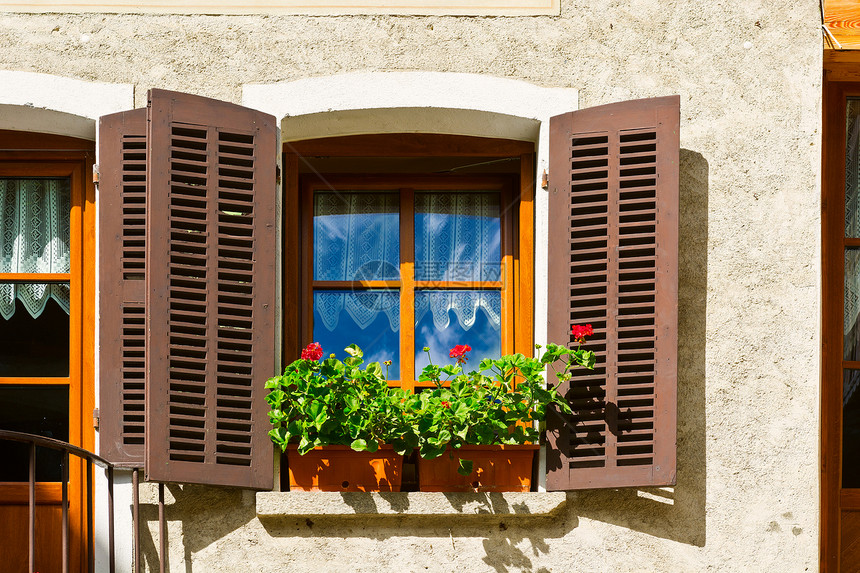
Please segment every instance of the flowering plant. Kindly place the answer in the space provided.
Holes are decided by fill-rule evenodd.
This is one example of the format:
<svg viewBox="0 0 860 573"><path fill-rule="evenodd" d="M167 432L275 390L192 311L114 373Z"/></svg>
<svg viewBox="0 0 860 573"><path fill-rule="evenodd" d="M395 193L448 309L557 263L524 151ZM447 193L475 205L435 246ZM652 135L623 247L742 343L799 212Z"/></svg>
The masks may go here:
<svg viewBox="0 0 860 573"><path fill-rule="evenodd" d="M419 382L432 382L436 387L413 395L398 388L390 388L378 362L373 362L363 367L363 352L354 344L345 349L350 356L341 362L333 354L322 362L323 350L318 343L312 343L302 351L301 358L290 364L281 375L268 379L265 387L271 391L266 399L271 408L269 415L273 428L268 435L284 451L289 442L298 441L298 452L303 455L315 447L329 445L349 445L356 451L376 451L381 443L391 444L398 453L405 454L416 448L424 459L438 458L449 447L456 449L466 444L488 445L537 443L550 405L570 414L569 405L555 388L547 388L543 373L548 364L561 382L569 380L574 367L594 368L595 354L580 347L593 332L591 325L574 325L572 334L580 346L573 350L550 343L538 359L518 354L481 360L476 371L465 373L471 346L458 344L448 352L455 364L440 366L429 363L419 376ZM472 469L470 461L461 460L460 474L468 475Z"/></svg>
<svg viewBox="0 0 860 573"><path fill-rule="evenodd" d="M548 407L553 406L567 413L572 410L555 388L547 388L543 374L547 364L555 370L558 364L562 368L555 373L561 381L569 380L574 367L594 368L595 354L581 347L585 337L593 333L589 324L584 327L576 325L572 333L580 345L574 350L550 343L538 359L516 354L481 360L477 370L467 373L463 370L471 347L460 344L451 349L449 356L457 359L454 365L438 366L431 363L423 369L418 381L435 383L436 388L406 397L404 413L410 433L406 441L416 442L421 456L426 459L438 457L449 447L456 449L466 444L488 445L537 443L542 432ZM472 462L461 459L459 472L465 476L472 472Z"/></svg>
<svg viewBox="0 0 860 573"><path fill-rule="evenodd" d="M319 343L312 343L302 351L301 358L288 365L283 374L269 379L264 386L271 391L265 399L270 406L269 417L273 427L269 434L273 442L285 450L289 442L298 440L298 452L303 455L315 447L329 445L350 445L354 450L375 452L381 443L391 443L400 454L412 449L415 445L405 443L403 437L407 433L401 409L407 393L397 388L389 388L379 363L372 362L363 367L363 352L354 344L345 349L349 357L340 362L333 354L322 362L323 351Z"/></svg>

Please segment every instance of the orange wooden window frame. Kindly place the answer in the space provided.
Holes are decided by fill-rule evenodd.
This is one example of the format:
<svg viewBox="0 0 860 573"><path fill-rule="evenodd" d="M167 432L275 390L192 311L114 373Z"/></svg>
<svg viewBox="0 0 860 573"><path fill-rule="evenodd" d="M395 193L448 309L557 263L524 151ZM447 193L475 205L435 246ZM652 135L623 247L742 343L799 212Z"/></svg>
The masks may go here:
<svg viewBox="0 0 860 573"><path fill-rule="evenodd" d="M31 385L54 384L69 386L69 443L92 451L94 447L94 431L91 414L95 404L94 394L95 208L95 188L91 177L95 151L93 142L60 136L0 130L0 177L69 177L71 185L70 243L70 273L0 273L0 282L68 282L70 286L70 348L68 377L0 377L0 385ZM69 472L70 528L72 539L70 546L70 562L74 568L86 569L87 561L87 543L83 509L87 499L84 483L85 464L71 455ZM0 507L20 504L27 487L25 483L0 483ZM44 499L39 503L58 504L59 483L40 483L36 491L44 491Z"/></svg>
<svg viewBox="0 0 860 573"><path fill-rule="evenodd" d="M364 290L375 288L386 288L400 292L400 378L389 383L411 391L419 386L412 358L415 354L414 301L415 293L421 289L448 290L467 289L500 291L502 310L501 348L503 354L511 353L513 348L513 311L516 287L513 280L513 257L511 181L509 176L460 176L456 177L403 175L379 176L318 175L303 178L301 191L303 251L302 256L303 282L302 299L309 310L303 317L302 331L307 344L313 340L313 323L312 316L314 290L353 288ZM400 209L400 280L388 281L317 281L312 278L313 252L313 197L315 192L332 190L398 192ZM414 274L414 194L422 192L446 192L497 192L500 200L501 254L502 279L497 281L415 281Z"/></svg>
<svg viewBox="0 0 860 573"><path fill-rule="evenodd" d="M312 216L312 205L300 188L299 165L307 156L344 157L430 157L434 156L488 158L511 157L519 160L520 174L507 176L511 182L507 192L507 223L503 222L509 246L503 258L507 295L503 294L503 332L502 351L534 355L534 202L535 190L534 143L524 141L439 134L372 134L318 139L284 143L283 150L284 189L282 246L283 308L282 336L283 362L288 363L298 357L301 348L311 341L312 327L308 316L313 285L311 270L305 260L311 225L302 223L304 217L309 221ZM396 175L397 181L410 183L397 183L388 175L359 175L365 185L373 185L385 182L399 189L423 184L421 175ZM433 190L443 190L438 185L443 176L431 175L422 177L435 183ZM414 357L414 348L402 349L405 345L401 335L401 356ZM364 288L390 286L381 281L365 283ZM401 324L415 322L411 314L405 321L402 314L406 311L401 305ZM306 184L311 178L302 176L302 184ZM498 182L499 175L488 178ZM458 289L467 286L454 284ZM401 235L405 231L401 222Z"/></svg>

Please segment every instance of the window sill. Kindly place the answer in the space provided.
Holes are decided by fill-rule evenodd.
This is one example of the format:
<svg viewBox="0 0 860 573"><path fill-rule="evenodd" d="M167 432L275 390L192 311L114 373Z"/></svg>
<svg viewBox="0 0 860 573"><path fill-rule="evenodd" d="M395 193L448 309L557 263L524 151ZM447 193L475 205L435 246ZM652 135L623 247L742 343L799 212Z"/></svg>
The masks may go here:
<svg viewBox="0 0 860 573"><path fill-rule="evenodd" d="M402 516L521 517L541 517L550 515L565 505L567 498L566 492L482 493L446 493L412 492L378 493L350 492L257 492L256 497L256 513L259 518L319 516L377 516L381 517Z"/></svg>

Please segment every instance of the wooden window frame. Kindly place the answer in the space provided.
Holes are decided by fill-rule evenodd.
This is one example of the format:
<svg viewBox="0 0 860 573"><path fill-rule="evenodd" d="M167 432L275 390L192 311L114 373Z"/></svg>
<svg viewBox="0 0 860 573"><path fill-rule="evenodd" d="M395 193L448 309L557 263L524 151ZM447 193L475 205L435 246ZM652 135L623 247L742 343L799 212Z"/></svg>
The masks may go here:
<svg viewBox="0 0 860 573"><path fill-rule="evenodd" d="M95 308L95 189L91 174L94 161L94 143L76 138L36 133L0 130L0 177L70 177L70 273L0 273L0 282L25 282L70 283L69 377L0 377L0 385L67 385L69 389L69 443L93 451L95 439L91 413L95 405L94 388L95 341L94 336ZM70 547L70 564L79 563L82 570L87 564L87 545L84 507L88 500L84 484L84 460L71 456L69 469L70 531L75 532ZM10 483L0 483L0 505L20 505L26 493L26 483ZM41 493L39 504L60 504L60 483L42 482L36 487Z"/></svg>
<svg viewBox="0 0 860 573"><path fill-rule="evenodd" d="M423 290L488 290L501 292L501 351L503 355L513 353L514 331L513 311L517 288L513 278L513 209L511 176L505 175L466 176L416 175L386 175L382 176L317 174L302 178L301 201L303 249L302 256L303 297L304 308L313 309L313 293L318 290L337 289L385 289L400 292L400 330L399 335L400 379L388 381L390 386L398 386L408 391L433 386L418 383L414 363L415 349L414 300L416 292ZM384 281L321 281L313 279L313 194L339 189L354 191L374 191L399 194L399 260L400 279ZM414 276L414 194L423 192L497 192L500 200L501 254L500 260L502 273L499 281L417 281ZM302 328L304 345L313 341L313 310L303 315Z"/></svg>
<svg viewBox="0 0 860 573"><path fill-rule="evenodd" d="M307 157L430 157L434 156L488 158L510 157L519 159L520 170L518 176L512 175L508 206L510 247L507 260L503 257L505 279L513 286L509 300L503 295L503 305L507 305L507 318L503 318L502 353L534 354L534 201L535 195L534 142L439 134L374 134L325 138L283 143L284 194L282 226L283 300L282 340L283 362L288 363L298 357L302 348L312 340L311 312L312 280L311 267L306 263L305 254L312 246L312 206L302 188L313 176L299 178L299 164ZM384 181L392 185L392 176L361 175L369 187ZM410 186L421 183L421 175L393 175L401 183L411 177ZM433 189L443 190L438 186L441 176L424 176L435 182ZM414 356L414 348L410 354L403 351L404 341L401 335L401 357ZM450 181L469 179L455 176ZM332 181L344 176L338 175L328 178ZM405 226L401 219L401 238ZM401 324L405 309L401 305ZM495 175L490 178L498 181L500 176Z"/></svg>

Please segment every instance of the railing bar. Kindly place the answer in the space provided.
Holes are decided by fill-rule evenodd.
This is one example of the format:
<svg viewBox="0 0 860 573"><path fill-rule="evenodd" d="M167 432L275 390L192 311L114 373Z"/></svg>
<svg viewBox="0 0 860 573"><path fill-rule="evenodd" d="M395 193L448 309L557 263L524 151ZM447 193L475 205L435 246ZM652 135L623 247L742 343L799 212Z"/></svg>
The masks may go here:
<svg viewBox="0 0 860 573"><path fill-rule="evenodd" d="M31 442L29 449L29 481L28 486L29 492L29 521L28 544L29 573L35 573L35 458L36 456L35 443Z"/></svg>
<svg viewBox="0 0 860 573"><path fill-rule="evenodd" d="M139 531L139 471L136 467L132 472L133 508L133 557L134 561L133 570L135 573L139 573L139 542L140 538Z"/></svg>
<svg viewBox="0 0 860 573"><path fill-rule="evenodd" d="M167 531L166 530L165 508L164 501L164 483L159 483L158 493L159 495L159 540L159 573L165 573L166 540Z"/></svg>
<svg viewBox="0 0 860 573"><path fill-rule="evenodd" d="M115 563L114 516L114 471L112 467L107 468L108 484L108 549L109 573L115 573Z"/></svg>
<svg viewBox="0 0 860 573"><path fill-rule="evenodd" d="M28 443L33 443L40 447L63 451L73 454L83 459L91 460L97 465L103 468L107 468L116 465L89 451L62 441L35 435L5 430L0 430L0 440L7 440Z"/></svg>
<svg viewBox="0 0 860 573"><path fill-rule="evenodd" d="M61 483L62 489L62 573L69 573L69 504L68 493L69 467L69 457L68 452L64 452L62 459L62 479Z"/></svg>
<svg viewBox="0 0 860 573"><path fill-rule="evenodd" d="M93 465L91 461L87 460L86 468L87 478L87 496L86 494L87 503L85 507L87 523L87 551L88 573L94 573L94 529L93 514L94 510L93 499Z"/></svg>

